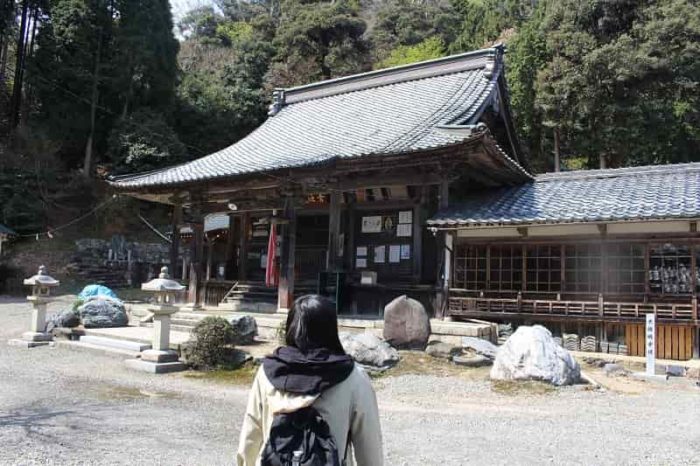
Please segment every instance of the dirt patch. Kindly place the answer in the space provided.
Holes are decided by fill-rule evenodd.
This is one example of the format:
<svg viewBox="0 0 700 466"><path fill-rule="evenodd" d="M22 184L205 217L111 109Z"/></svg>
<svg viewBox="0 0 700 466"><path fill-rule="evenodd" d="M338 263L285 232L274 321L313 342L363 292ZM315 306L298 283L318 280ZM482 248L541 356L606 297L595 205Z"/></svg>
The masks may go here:
<svg viewBox="0 0 700 466"><path fill-rule="evenodd" d="M546 395L554 392L558 389L550 384L537 381L507 381L495 380L491 382L491 387L494 392L502 395L515 396L526 394L529 395Z"/></svg>
<svg viewBox="0 0 700 466"><path fill-rule="evenodd" d="M248 386L252 384L258 369L259 365L254 362L248 362L236 369L231 370L223 368L209 371L191 371L184 374L184 377L189 378L214 382L222 384Z"/></svg>
<svg viewBox="0 0 700 466"><path fill-rule="evenodd" d="M372 378L379 379L386 377L396 377L404 375L431 375L441 377L457 377L472 380L487 380L490 367L470 368L461 367L449 361L432 357L424 352L420 351L399 351L401 358L397 365L381 373L371 374Z"/></svg>

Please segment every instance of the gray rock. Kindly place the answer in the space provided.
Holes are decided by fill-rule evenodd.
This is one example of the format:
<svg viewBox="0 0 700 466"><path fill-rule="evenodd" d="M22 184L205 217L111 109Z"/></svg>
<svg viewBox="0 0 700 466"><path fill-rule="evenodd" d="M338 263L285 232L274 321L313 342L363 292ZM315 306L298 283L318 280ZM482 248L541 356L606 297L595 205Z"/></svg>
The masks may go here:
<svg viewBox="0 0 700 466"><path fill-rule="evenodd" d="M489 358L485 356L481 355L457 355L452 358L452 362L458 365L468 367L479 367L492 364L493 361Z"/></svg>
<svg viewBox="0 0 700 466"><path fill-rule="evenodd" d="M383 335L385 340L392 346L399 348L407 348L423 350L427 345L431 330L429 317L423 305L416 300L403 295L391 301L385 306L384 313L384 328Z"/></svg>
<svg viewBox="0 0 700 466"><path fill-rule="evenodd" d="M70 310L65 310L55 315L47 322L46 329L47 332L52 332L56 328L72 328L77 327L80 323L80 319L77 314Z"/></svg>
<svg viewBox="0 0 700 466"><path fill-rule="evenodd" d="M370 333L362 333L354 334L346 332L341 332L339 336L342 345L345 350L354 360L362 365L368 366L372 368L386 369L396 364L400 358L397 350L393 348L386 342L375 335Z"/></svg>
<svg viewBox="0 0 700 466"><path fill-rule="evenodd" d="M612 363L606 363L603 367L603 371L607 376L626 375L628 371L620 364Z"/></svg>
<svg viewBox="0 0 700 466"><path fill-rule="evenodd" d="M495 345L489 341L479 338L475 337L462 337L462 347L473 351L479 354L489 358L492 360L496 358L499 347Z"/></svg>
<svg viewBox="0 0 700 466"><path fill-rule="evenodd" d="M89 328L123 327L128 325L128 317L124 305L121 301L112 299L104 296L96 296L89 299L82 305L78 309L78 311L84 327Z"/></svg>
<svg viewBox="0 0 700 466"><path fill-rule="evenodd" d="M452 345L439 341L432 341L426 346L425 352L431 356L437 358L450 360L452 357L461 353L461 348L456 346Z"/></svg>
<svg viewBox="0 0 700 466"><path fill-rule="evenodd" d="M234 316L229 320L235 332L235 345L241 345L252 344L254 341L254 337L257 336L258 331L255 319L251 316L246 315L244 316Z"/></svg>
<svg viewBox="0 0 700 466"><path fill-rule="evenodd" d="M557 386L575 384L580 378L580 367L570 353L555 343L549 330L539 325L533 326L520 326L499 350L490 373L491 379L498 380L537 380L550 383Z"/></svg>
<svg viewBox="0 0 700 466"><path fill-rule="evenodd" d="M665 369L665 371L666 375L676 377L681 377L685 376L686 372L686 370L684 367L675 365L667 365Z"/></svg>

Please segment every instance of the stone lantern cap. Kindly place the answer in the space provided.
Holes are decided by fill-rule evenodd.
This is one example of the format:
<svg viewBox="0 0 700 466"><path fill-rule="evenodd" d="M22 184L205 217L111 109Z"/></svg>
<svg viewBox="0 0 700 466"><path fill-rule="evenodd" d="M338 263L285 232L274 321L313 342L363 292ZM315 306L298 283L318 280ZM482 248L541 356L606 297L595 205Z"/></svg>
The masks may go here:
<svg viewBox="0 0 700 466"><path fill-rule="evenodd" d="M167 267L162 267L161 272L158 277L146 283L143 283L141 289L145 291L166 292L176 292L183 291L186 287L174 280L170 278Z"/></svg>
<svg viewBox="0 0 700 466"><path fill-rule="evenodd" d="M47 274L46 266L41 265L39 268L38 273L31 277L23 280L23 285L33 286L54 287L58 286L60 282Z"/></svg>

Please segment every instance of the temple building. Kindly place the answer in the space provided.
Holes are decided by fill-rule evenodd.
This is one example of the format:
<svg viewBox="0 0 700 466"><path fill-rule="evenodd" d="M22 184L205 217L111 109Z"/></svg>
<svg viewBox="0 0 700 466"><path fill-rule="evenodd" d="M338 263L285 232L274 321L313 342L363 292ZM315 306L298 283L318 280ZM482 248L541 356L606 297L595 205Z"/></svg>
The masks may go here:
<svg viewBox="0 0 700 466"><path fill-rule="evenodd" d="M501 46L474 52L275 91L268 119L256 130L230 147L191 162L147 173L114 177L109 180L117 192L174 207L172 264L189 283L189 302L254 310L288 310L295 295L312 291L329 295L343 314L379 316L389 300L404 294L416 298L436 317L475 318L517 323L545 323L556 333L575 332L594 335L598 346L636 354L636 336L646 312L656 312L663 332L669 329L669 357L684 359L698 353L698 221L700 217L700 164L534 175L516 137L509 109ZM178 258L179 238L189 243L189 255Z"/></svg>

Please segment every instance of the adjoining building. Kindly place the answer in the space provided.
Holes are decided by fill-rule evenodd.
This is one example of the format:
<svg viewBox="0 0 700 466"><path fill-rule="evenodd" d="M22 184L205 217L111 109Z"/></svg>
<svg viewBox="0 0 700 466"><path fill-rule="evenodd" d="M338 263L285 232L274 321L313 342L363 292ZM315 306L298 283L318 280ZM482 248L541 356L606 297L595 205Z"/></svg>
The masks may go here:
<svg viewBox="0 0 700 466"><path fill-rule="evenodd" d="M379 316L387 302L403 293L418 299L437 317L472 318L518 322L544 322L557 333L575 332L596 336L596 345L608 345L637 354L637 332L646 312L656 312L671 350L659 353L682 359L698 350L698 221L700 217L700 164L541 175L534 177L516 136L509 109L501 46L474 52L275 91L268 119L256 130L228 148L189 163L147 173L115 177L109 180L116 191L142 199L174 206L172 265L190 282L189 302L288 309L295 294L317 290L334 298L341 313ZM191 249L184 267L178 263L178 241L182 227ZM277 287L265 286L267 266L280 268ZM268 251L276 251L277 265L267 259ZM279 239L271 249L271 230Z"/></svg>
<svg viewBox="0 0 700 466"><path fill-rule="evenodd" d="M698 309L697 296L700 291L700 163L545 174L519 186L494 190L470 196L462 202L440 212L427 222L431 230L448 232L454 245L450 276L449 315L503 321L544 323L558 334L592 335L608 351L643 356L645 343L643 323L647 313L655 313L659 324L657 357L672 359L698 358Z"/></svg>

